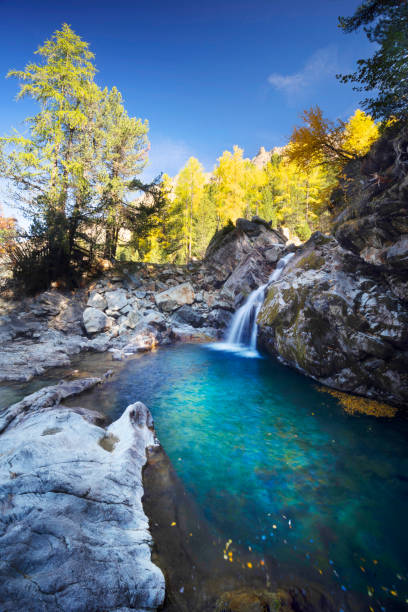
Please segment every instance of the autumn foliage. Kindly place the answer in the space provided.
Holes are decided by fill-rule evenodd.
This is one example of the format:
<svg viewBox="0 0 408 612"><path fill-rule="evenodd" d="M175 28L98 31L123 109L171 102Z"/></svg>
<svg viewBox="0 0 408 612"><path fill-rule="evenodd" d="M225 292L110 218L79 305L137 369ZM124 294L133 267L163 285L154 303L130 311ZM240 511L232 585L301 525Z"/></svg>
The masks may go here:
<svg viewBox="0 0 408 612"><path fill-rule="evenodd" d="M321 164L331 165L339 169L346 163L351 160L366 154L375 140L379 137L379 130L377 125L370 116L358 109L347 123L339 119L335 122L326 119L318 105L303 112L301 116L303 124L294 128L288 149L288 159L301 167L307 166L311 167Z"/></svg>
<svg viewBox="0 0 408 612"><path fill-rule="evenodd" d="M11 245L15 236L16 230L16 223L14 218L7 217L3 216L1 206L0 208L0 256L5 254L7 247Z"/></svg>

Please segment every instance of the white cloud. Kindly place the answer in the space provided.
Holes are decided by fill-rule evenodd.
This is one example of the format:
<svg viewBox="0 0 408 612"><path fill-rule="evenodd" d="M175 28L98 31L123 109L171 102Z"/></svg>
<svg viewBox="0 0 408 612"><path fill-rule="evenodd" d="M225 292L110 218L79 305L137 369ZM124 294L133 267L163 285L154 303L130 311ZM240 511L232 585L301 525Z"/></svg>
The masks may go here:
<svg viewBox="0 0 408 612"><path fill-rule="evenodd" d="M304 91L329 76L333 76L339 71L338 66L337 50L335 46L330 46L317 50L308 60L302 70L290 75L283 75L278 73L274 73L269 76L268 81L275 89L285 94L290 101Z"/></svg>

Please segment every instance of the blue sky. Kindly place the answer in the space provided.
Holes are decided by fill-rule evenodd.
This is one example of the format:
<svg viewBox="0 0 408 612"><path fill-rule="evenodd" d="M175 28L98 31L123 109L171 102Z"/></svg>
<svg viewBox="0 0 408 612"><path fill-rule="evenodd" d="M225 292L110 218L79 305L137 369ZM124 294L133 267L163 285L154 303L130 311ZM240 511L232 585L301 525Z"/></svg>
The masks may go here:
<svg viewBox="0 0 408 612"><path fill-rule="evenodd" d="M200 2L145 0L0 0L0 134L9 133L12 127L19 129L25 116L34 110L29 100L16 102L17 81L4 78L10 68L23 68L33 57L34 50L64 22L69 23L78 34L89 43L96 56L97 80L100 86L116 86L122 92L129 115L149 119L151 144L150 165L143 175L147 179L163 171L174 175L191 155L198 157L207 170L211 170L217 158L236 143L244 148L246 156L253 157L261 145L269 148L285 144L303 109L318 103L330 118L346 118L358 107L359 95L335 79L335 73L353 70L356 59L370 55L373 51L363 34L344 35L337 26L337 16L352 14L360 2L353 0L223 0Z"/></svg>

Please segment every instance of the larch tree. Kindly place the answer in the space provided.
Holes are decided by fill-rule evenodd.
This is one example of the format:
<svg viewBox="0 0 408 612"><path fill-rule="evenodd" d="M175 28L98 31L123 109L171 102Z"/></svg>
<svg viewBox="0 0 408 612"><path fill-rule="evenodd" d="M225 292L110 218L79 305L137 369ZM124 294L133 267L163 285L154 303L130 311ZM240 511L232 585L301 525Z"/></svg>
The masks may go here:
<svg viewBox="0 0 408 612"><path fill-rule="evenodd" d="M349 161L357 158L366 153L377 138L379 134L378 128L371 116L358 109L347 123L338 119L336 123L325 118L321 109L317 106L303 112L302 116L303 124L294 128L286 153L288 160L297 164L300 168L311 167L321 164L326 164L340 169Z"/></svg>
<svg viewBox="0 0 408 612"><path fill-rule="evenodd" d="M233 152L225 151L218 160L218 164L214 170L214 174L216 187L214 196L219 220L219 225L225 224L228 220L234 221L243 214L245 203L245 198L246 162L243 158L243 150L234 144Z"/></svg>
<svg viewBox="0 0 408 612"><path fill-rule="evenodd" d="M41 62L28 64L24 70L11 70L8 75L17 78L21 83L18 98L30 97L39 103L40 109L37 114L27 119L28 135L16 135L2 138L3 170L6 177L12 181L16 189L15 195L26 215L33 220L32 231L37 238L43 235L49 246L50 277L64 270L71 256L74 242L74 233L78 225L79 212L90 205L89 186L93 179L92 121L100 98L99 90L94 82L95 68L88 44L75 34L68 25L64 25L36 51Z"/></svg>
<svg viewBox="0 0 408 612"><path fill-rule="evenodd" d="M343 138L344 148L354 153L359 157L364 156L370 149L372 145L379 137L379 126L374 121L372 117L361 110L357 109L344 126Z"/></svg>
<svg viewBox="0 0 408 612"><path fill-rule="evenodd" d="M106 88L102 93L102 101L97 122L98 126L97 136L100 153L100 172L98 177L105 218L105 238L104 257L115 258L117 249L120 229L125 225L125 210L127 206L127 193L130 180L134 178L141 172L146 164L149 145L147 136L149 127L147 122L133 117L129 117L124 107L121 93L114 86L110 92Z"/></svg>
<svg viewBox="0 0 408 612"><path fill-rule="evenodd" d="M144 186L137 177L146 162L149 145L147 138L148 123L127 115L120 93L116 88L101 90L94 81L96 71L93 55L88 45L65 23L59 30L36 51L40 62L28 64L24 70L11 70L8 76L15 77L21 82L18 98L29 97L39 104L39 112L26 120L27 135L16 134L0 139L0 168L3 174L15 187L14 199L33 224L20 251L20 271L33 286L33 290L46 287L51 280L76 274L85 266L89 266L96 252L100 252L100 233L105 236L104 252L106 256L115 257L120 227L126 227L135 232L145 233L159 210L163 209L163 201L156 182ZM30 266L38 270L37 280L41 287L37 287ZM144 194L142 199L133 198L137 192Z"/></svg>
<svg viewBox="0 0 408 612"><path fill-rule="evenodd" d="M193 219L202 199L206 179L202 165L195 157L191 157L183 168L179 173L175 188L175 200L179 205L183 215L183 249L186 261L189 262L192 256L193 238Z"/></svg>

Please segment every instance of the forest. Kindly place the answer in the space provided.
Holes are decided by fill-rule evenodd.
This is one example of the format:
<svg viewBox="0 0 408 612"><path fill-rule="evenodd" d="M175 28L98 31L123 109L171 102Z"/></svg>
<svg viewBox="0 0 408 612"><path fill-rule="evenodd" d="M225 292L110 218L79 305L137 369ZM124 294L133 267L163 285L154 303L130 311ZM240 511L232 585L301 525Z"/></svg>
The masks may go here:
<svg viewBox="0 0 408 612"><path fill-rule="evenodd" d="M243 149L236 145L220 154L211 172L206 172L198 159L191 157L176 176L160 175L149 185L140 180L149 156L148 120L129 116L121 92L115 87L102 89L96 82L95 58L88 44L66 23L35 51L40 61L30 63L22 70L10 70L7 76L19 81L18 99L28 97L36 102L38 112L25 120L25 131L0 138L0 174L9 186L9 199L30 224L28 230L19 228L11 218L0 217L0 247L17 281L29 292L39 291L58 279L73 287L85 271L99 268L102 260L136 260L157 263L171 262L183 263L202 258L214 232L239 218L263 217L274 228L282 228L297 243L307 240L314 230L329 231L334 213L339 213L331 196L342 175L343 168L350 160L362 158L389 123L396 120L397 114L384 113L384 105L365 103L366 112L358 108L347 120L330 121L318 105L304 111L285 146L272 149L259 158L246 159ZM379 66L369 66L370 88L379 76ZM347 31L359 24L345 21L340 24ZM342 80L358 79L355 75L345 75Z"/></svg>

